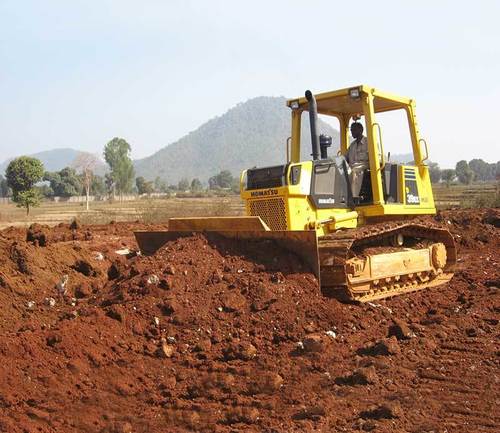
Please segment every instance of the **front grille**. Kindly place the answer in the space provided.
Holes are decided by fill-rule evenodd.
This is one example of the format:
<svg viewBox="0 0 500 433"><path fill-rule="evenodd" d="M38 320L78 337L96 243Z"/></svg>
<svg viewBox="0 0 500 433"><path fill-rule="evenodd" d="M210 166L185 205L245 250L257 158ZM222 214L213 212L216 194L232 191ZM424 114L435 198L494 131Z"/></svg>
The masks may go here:
<svg viewBox="0 0 500 433"><path fill-rule="evenodd" d="M280 198L272 198L274 199L258 200L254 200L250 201L250 214L253 216L259 216L268 226L272 231L281 230L287 230L287 218L284 199Z"/></svg>

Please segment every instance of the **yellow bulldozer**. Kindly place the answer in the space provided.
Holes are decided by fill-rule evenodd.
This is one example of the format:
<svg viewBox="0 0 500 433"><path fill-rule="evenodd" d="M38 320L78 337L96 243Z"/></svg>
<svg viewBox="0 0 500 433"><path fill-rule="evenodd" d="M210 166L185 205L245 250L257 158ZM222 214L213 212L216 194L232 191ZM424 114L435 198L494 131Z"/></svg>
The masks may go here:
<svg viewBox="0 0 500 433"><path fill-rule="evenodd" d="M197 232L214 233L218 236L232 238L236 242L272 242L301 257L315 275L324 293L359 302L370 301L443 284L451 279L456 258L455 242L448 230L423 222L421 216L436 214L428 167L425 163L428 157L427 143L420 136L416 118L414 100L386 93L365 84L314 95L307 90L304 97L288 100L287 104L291 111L291 135L286 143L287 162L281 165L248 169L242 172L240 179L241 196L245 203L247 217L171 218L167 231L136 231L136 239L143 254L152 254L168 241ZM392 163L384 153L381 129L375 114L401 109L406 113L414 160L412 164ZM364 164L349 160L349 128L363 118L366 130L365 145L368 156ZM318 114L337 118L340 131L340 149L336 155L328 156L328 149L332 143L331 137L318 133ZM301 161L301 131L304 112L308 112L312 151L310 160Z"/></svg>

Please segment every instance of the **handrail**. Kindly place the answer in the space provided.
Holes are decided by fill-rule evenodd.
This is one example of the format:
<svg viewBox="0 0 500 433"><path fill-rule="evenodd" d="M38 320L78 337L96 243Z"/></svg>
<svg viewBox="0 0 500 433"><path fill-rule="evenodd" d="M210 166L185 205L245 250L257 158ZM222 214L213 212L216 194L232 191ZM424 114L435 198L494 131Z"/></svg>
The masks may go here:
<svg viewBox="0 0 500 433"><path fill-rule="evenodd" d="M291 136L287 138L286 143L286 153L287 163L291 162L290 161L290 142L292 137Z"/></svg>
<svg viewBox="0 0 500 433"><path fill-rule="evenodd" d="M245 191L247 187L247 170L242 170L240 174L240 192Z"/></svg>
<svg viewBox="0 0 500 433"><path fill-rule="evenodd" d="M419 141L419 145L420 147L420 143L423 142L425 146L426 155L424 159L423 157L421 160L422 162L426 161L429 157L428 148L426 140L422 138L420 138Z"/></svg>
<svg viewBox="0 0 500 433"><path fill-rule="evenodd" d="M385 160L384 149L382 140L381 129L380 125L377 123L373 123L373 127L375 127L376 126L378 130L379 142L379 147L381 156L380 169L382 169L384 168L386 163Z"/></svg>

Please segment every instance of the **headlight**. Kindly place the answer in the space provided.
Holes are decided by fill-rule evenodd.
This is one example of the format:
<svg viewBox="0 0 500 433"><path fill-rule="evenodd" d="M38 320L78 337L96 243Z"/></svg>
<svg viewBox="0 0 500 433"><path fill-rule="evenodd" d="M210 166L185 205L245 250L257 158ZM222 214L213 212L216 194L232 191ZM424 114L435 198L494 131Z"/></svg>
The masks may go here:
<svg viewBox="0 0 500 433"><path fill-rule="evenodd" d="M355 100L359 100L361 95L360 93L360 89L357 87L355 88L353 88L349 89L349 95L351 99Z"/></svg>

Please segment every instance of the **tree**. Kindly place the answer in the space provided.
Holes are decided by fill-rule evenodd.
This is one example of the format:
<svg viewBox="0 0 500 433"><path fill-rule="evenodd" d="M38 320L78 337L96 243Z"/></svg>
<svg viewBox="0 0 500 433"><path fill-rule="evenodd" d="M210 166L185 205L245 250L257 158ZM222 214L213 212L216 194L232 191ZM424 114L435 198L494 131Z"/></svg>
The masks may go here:
<svg viewBox="0 0 500 433"><path fill-rule="evenodd" d="M1 174L0 177L0 197L8 197L10 194L9 185L8 187L7 179L5 179Z"/></svg>
<svg viewBox="0 0 500 433"><path fill-rule="evenodd" d="M455 169L456 175L458 179L461 183L469 185L472 181L474 177L474 173L470 168L466 160L462 160L458 162L457 163Z"/></svg>
<svg viewBox="0 0 500 433"><path fill-rule="evenodd" d="M93 175L92 179L91 190L91 194L98 197L105 195L106 191L106 187L104 178L101 176L97 175Z"/></svg>
<svg viewBox="0 0 500 433"><path fill-rule="evenodd" d="M190 184L187 178L182 178L178 183L178 190L182 192L185 192L189 190L190 186Z"/></svg>
<svg viewBox="0 0 500 433"><path fill-rule="evenodd" d="M141 176L137 177L136 177L135 181L138 194L144 194L143 189L146 182L145 178Z"/></svg>
<svg viewBox="0 0 500 433"><path fill-rule="evenodd" d="M89 153L80 153L73 162L72 166L81 174L83 187L84 187L86 198L86 210L89 211L89 206L90 196L93 179L94 174L93 173L95 169L99 162L97 157Z"/></svg>
<svg viewBox="0 0 500 433"><path fill-rule="evenodd" d="M449 187L451 183L455 178L456 177L456 173L455 170L451 169L445 169L441 171L441 175L442 179L446 184L447 187Z"/></svg>
<svg viewBox="0 0 500 433"><path fill-rule="evenodd" d="M198 178L194 178L191 183L191 191L194 192L198 192L202 191L203 187L202 183L201 182Z"/></svg>
<svg viewBox="0 0 500 433"><path fill-rule="evenodd" d="M236 194L239 194L240 192L240 179L236 177L234 177L231 186L231 191Z"/></svg>
<svg viewBox="0 0 500 433"><path fill-rule="evenodd" d="M231 189L233 182L233 177L230 171L226 170L223 170L216 175L209 178L209 189Z"/></svg>
<svg viewBox="0 0 500 433"><path fill-rule="evenodd" d="M429 161L428 166L430 178L432 183L438 183L441 179L441 170L438 163L432 162Z"/></svg>
<svg viewBox="0 0 500 433"><path fill-rule="evenodd" d="M130 156L131 148L128 142L122 138L115 137L107 143L104 149L104 157L110 168L111 172L113 190L116 189L121 196L125 193L130 192L135 174Z"/></svg>
<svg viewBox="0 0 500 433"><path fill-rule="evenodd" d="M150 194L154 191L153 182L150 181L146 181L144 177L140 176L136 178L136 186L139 194Z"/></svg>
<svg viewBox="0 0 500 433"><path fill-rule="evenodd" d="M157 176L154 181L154 191L156 192L167 193L169 188L166 181Z"/></svg>
<svg viewBox="0 0 500 433"><path fill-rule="evenodd" d="M39 207L41 199L40 192L34 187L28 190L18 192L16 196L12 199L17 203L17 207L22 207L26 208L26 215L29 215L31 207Z"/></svg>
<svg viewBox="0 0 500 433"><path fill-rule="evenodd" d="M34 188L37 190L40 195L44 197L49 198L54 196L54 192L52 188L48 184L44 183L45 184L35 186Z"/></svg>
<svg viewBox="0 0 500 433"><path fill-rule="evenodd" d="M121 161L118 165L114 175L115 180L115 184L120 196L131 191L135 174L134 167L133 169L132 161L129 159Z"/></svg>
<svg viewBox="0 0 500 433"><path fill-rule="evenodd" d="M109 196L113 196L114 198L114 194L115 186L113 177L111 173L106 173L104 179L105 190Z"/></svg>
<svg viewBox="0 0 500 433"><path fill-rule="evenodd" d="M44 168L42 162L35 158L24 156L11 160L6 171L6 177L8 186L12 189L13 197L13 201L17 203L17 207L25 207L28 216L31 207L39 206L40 196L37 190L34 189L34 185L41 180L44 172Z"/></svg>
<svg viewBox="0 0 500 433"><path fill-rule="evenodd" d="M497 164L493 163L492 164L488 163L481 159L472 159L469 163L469 167L474 173L474 179L481 181L486 181L495 180L496 174L496 168Z"/></svg>
<svg viewBox="0 0 500 433"><path fill-rule="evenodd" d="M55 196L64 197L68 197L80 195L82 191L82 181L73 168L67 167L58 172L46 172L44 175L43 180L48 181Z"/></svg>

